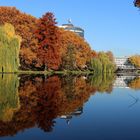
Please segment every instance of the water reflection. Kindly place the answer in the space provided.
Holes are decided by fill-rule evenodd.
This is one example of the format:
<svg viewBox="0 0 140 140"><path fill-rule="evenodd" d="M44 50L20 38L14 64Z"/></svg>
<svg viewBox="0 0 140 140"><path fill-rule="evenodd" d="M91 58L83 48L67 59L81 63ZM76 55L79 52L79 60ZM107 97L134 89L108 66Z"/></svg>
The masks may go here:
<svg viewBox="0 0 140 140"><path fill-rule="evenodd" d="M89 100L90 96L95 94L96 92L101 93L112 93L113 89L113 86L118 88L119 87L124 88L128 87L134 89L140 89L140 77L127 76L123 76L117 77L114 75L108 74L110 75L104 74L105 75L83 76L62 76L60 77L56 75L55 76L47 77L43 75L23 75L19 76L15 75L1 75L0 80L0 136L11 136L15 135L19 132L29 128L37 127L46 132L52 132L56 124L56 118L65 119L68 125L71 119L75 116L81 116L84 112L84 104Z"/></svg>
<svg viewBox="0 0 140 140"><path fill-rule="evenodd" d="M140 89L140 77L135 77L130 81L128 82L128 86L133 89L138 90Z"/></svg>
<svg viewBox="0 0 140 140"><path fill-rule="evenodd" d="M129 88L133 89L138 90L140 89L140 76L132 76L128 75L130 76L120 76L116 77L115 83L114 83L113 87L116 88Z"/></svg>
<svg viewBox="0 0 140 140"><path fill-rule="evenodd" d="M18 75L1 75L0 78L0 121L6 122L10 122L12 119L14 112L18 111L20 108L19 100L18 89L19 80L17 76Z"/></svg>

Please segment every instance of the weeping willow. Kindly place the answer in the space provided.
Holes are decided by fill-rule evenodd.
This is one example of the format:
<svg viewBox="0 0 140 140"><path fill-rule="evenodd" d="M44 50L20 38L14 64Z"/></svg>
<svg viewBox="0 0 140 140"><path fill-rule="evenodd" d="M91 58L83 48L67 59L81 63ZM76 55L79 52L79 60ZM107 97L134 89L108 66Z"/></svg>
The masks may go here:
<svg viewBox="0 0 140 140"><path fill-rule="evenodd" d="M93 86L95 88L97 88L95 89L101 93L108 92L106 93L111 93L113 86L113 82L114 84L115 78L116 78L114 73L104 73L100 74L96 74L93 76L89 76L89 78L88 79L92 87Z"/></svg>
<svg viewBox="0 0 140 140"><path fill-rule="evenodd" d="M20 64L19 61L19 52L20 48L21 38L17 35L15 33L14 27L10 24L6 23L5 25L1 26L0 27L0 72L16 72L18 69Z"/></svg>
<svg viewBox="0 0 140 140"><path fill-rule="evenodd" d="M7 74L9 75L5 74L7 75L0 75L0 120L5 121L3 122L7 122L11 120L12 120L12 119L14 112L16 112L20 107L18 91L19 81L18 76L14 74Z"/></svg>

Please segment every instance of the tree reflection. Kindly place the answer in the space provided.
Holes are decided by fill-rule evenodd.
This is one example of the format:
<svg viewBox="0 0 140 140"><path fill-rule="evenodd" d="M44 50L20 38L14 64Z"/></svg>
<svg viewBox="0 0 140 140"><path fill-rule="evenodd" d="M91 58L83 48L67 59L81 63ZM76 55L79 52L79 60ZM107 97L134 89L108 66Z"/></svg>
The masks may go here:
<svg viewBox="0 0 140 140"><path fill-rule="evenodd" d="M14 113L15 112L19 109L20 105L19 103L18 88L19 81L17 75L11 74L13 75L0 75L0 120L5 121L3 122L7 122L11 121Z"/></svg>
<svg viewBox="0 0 140 140"><path fill-rule="evenodd" d="M17 86L15 86L13 80L9 79L7 84L4 83L2 84L6 86L2 88L4 89L0 89L0 93L6 89L8 90L6 95L10 97L12 95L8 92L11 91L14 93L19 93L19 95L13 98L7 98L7 100L13 99L9 105L9 109L14 104L19 103L19 102L16 100L20 98L20 109L19 106L14 107L20 110L15 110L12 117L7 122L1 119L0 124L0 136L14 135L18 132L25 129L34 127L38 127L46 132L51 132L56 123L55 120L57 118L61 118L66 119L69 124L69 119L73 116L81 115L83 113L83 109L84 103L89 100L90 95L94 95L96 91L105 92L111 92L112 88L112 84L115 77L111 78L111 76L103 75L101 76L97 75L96 77L76 76L75 77L71 76L60 76L62 77L55 76L47 77L47 78L43 75L36 75L38 76L30 75L21 75L20 78L20 82L19 91L17 92ZM2 98L6 98L5 96Z"/></svg>
<svg viewBox="0 0 140 140"><path fill-rule="evenodd" d="M138 90L140 89L140 77L136 77L128 83L128 86L133 89Z"/></svg>
<svg viewBox="0 0 140 140"><path fill-rule="evenodd" d="M102 73L104 74L99 74L92 76L91 75L88 79L90 83L96 90L97 91L101 93L105 92L110 93L112 92L113 88L113 84L115 80L116 77L115 74L111 73L107 74L108 73Z"/></svg>

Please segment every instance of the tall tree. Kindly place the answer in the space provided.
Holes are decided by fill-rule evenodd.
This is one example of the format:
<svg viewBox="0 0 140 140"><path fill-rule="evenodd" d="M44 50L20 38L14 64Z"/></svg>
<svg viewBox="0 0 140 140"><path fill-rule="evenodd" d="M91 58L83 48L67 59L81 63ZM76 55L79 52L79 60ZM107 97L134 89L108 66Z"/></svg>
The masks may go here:
<svg viewBox="0 0 140 140"><path fill-rule="evenodd" d="M61 38L60 36L61 51L62 57L65 56L65 55L67 52L69 45L70 44L72 44L75 50L75 63L77 68L82 69L86 68L87 61L88 62L89 62L91 58L91 49L89 45L84 39L73 32L64 30L62 29L60 29L61 35L60 33Z"/></svg>
<svg viewBox="0 0 140 140"><path fill-rule="evenodd" d="M16 72L18 69L20 65L19 62L19 52L21 43L21 39L20 36L16 35L15 32L14 27L10 24L6 23L5 25L1 26L0 27L0 72Z"/></svg>
<svg viewBox="0 0 140 140"><path fill-rule="evenodd" d="M14 7L0 7L0 25L2 25L6 23L9 23L13 25L15 29L16 34L22 37L22 39L20 51L20 57L21 69L27 70L28 69L33 69L33 67L38 67L39 64L40 66L39 61L36 55L37 50L37 41L34 35L34 31L36 28L38 19L32 16L21 12ZM34 62L34 66L33 66L33 62ZM31 51L30 52L30 53L27 52Z"/></svg>
<svg viewBox="0 0 140 140"><path fill-rule="evenodd" d="M67 50L66 54L62 57L62 67L61 65L62 69L70 70L72 70L76 69L76 62L75 51L75 47L74 46L70 44L67 49Z"/></svg>
<svg viewBox="0 0 140 140"><path fill-rule="evenodd" d="M56 25L57 23L55 18L53 14L49 12L48 12L41 18L39 20L38 24L38 28L35 34L38 40L39 46L38 52L38 56L42 62L44 66L48 68L49 69L57 70L59 67L61 63L60 51L59 38L59 34L60 34L57 26Z"/></svg>

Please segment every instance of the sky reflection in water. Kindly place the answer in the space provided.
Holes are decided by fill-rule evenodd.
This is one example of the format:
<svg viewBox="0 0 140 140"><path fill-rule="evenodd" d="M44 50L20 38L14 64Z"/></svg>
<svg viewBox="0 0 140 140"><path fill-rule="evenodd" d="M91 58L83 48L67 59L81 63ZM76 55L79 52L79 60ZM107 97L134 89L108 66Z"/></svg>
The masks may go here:
<svg viewBox="0 0 140 140"><path fill-rule="evenodd" d="M22 139L31 140L44 139L57 140L58 138L62 140L78 140L76 139L84 140L86 139L91 140L95 139L102 140L110 140L114 139L119 140L131 139L135 140L140 139L140 133L139 135L140 125L140 96L139 92L140 86L140 77L117 77L113 75L105 75L87 76L89 77L81 76L66 76L60 77L56 76L48 77L47 78L42 75L23 75L19 76L15 75L4 75L0 77L0 138L9 140L12 139Z"/></svg>

